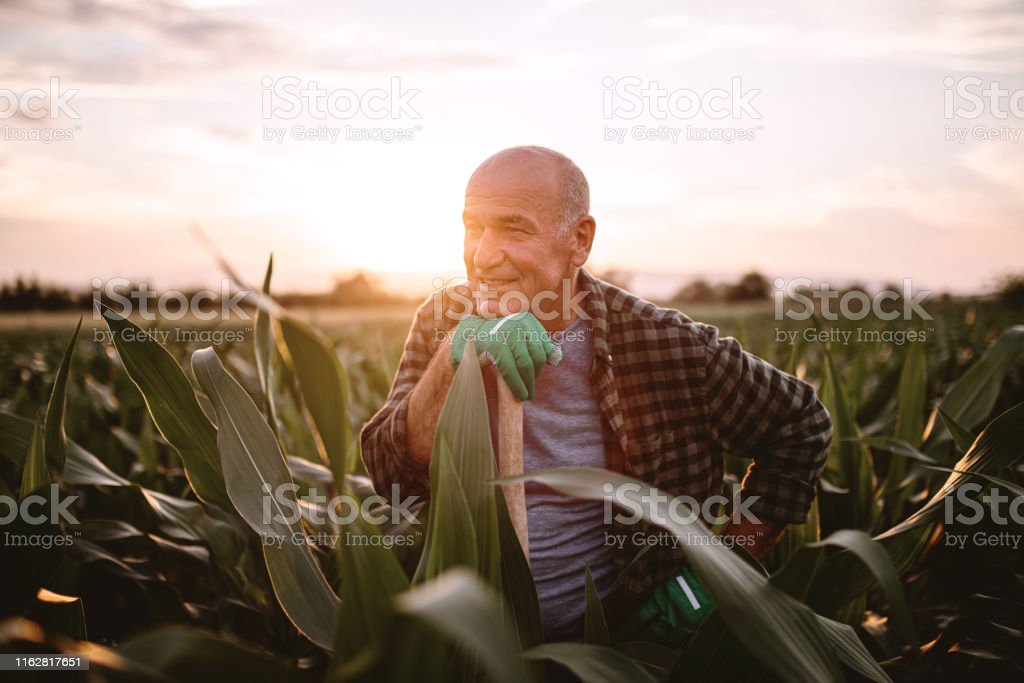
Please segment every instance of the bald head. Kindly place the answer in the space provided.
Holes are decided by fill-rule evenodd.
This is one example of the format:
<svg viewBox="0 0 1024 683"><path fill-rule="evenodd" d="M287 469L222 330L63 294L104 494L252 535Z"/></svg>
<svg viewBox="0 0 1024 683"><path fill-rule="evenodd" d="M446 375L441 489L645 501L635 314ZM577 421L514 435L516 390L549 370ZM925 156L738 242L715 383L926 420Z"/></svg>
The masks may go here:
<svg viewBox="0 0 1024 683"><path fill-rule="evenodd" d="M471 176L467 190L467 195L474 186L480 187L494 183L517 184L522 187L508 189L530 193L535 199L538 208L549 214L557 222L559 237L565 238L579 219L589 213L589 186L583 173L571 159L556 151L542 146L518 146L499 151L484 161Z"/></svg>
<svg viewBox="0 0 1024 683"><path fill-rule="evenodd" d="M477 306L478 315L516 312L526 305L549 330L562 329L573 320L574 313L547 318L542 306L551 305L550 312L564 311L564 303L575 298L578 271L587 261L593 242L596 224L589 212L589 193L586 180L575 164L564 155L542 147L518 147L500 151L482 163L473 174L467 186L462 219L465 227L463 257L471 289L482 300ZM494 297L524 297L519 308L491 310Z"/></svg>

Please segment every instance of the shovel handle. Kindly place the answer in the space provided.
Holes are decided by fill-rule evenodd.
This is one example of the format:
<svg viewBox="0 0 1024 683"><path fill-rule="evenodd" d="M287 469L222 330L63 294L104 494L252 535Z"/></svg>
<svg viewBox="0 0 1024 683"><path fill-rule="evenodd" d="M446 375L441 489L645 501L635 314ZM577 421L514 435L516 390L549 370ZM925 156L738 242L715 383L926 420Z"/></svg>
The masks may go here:
<svg viewBox="0 0 1024 683"><path fill-rule="evenodd" d="M524 473L523 456L523 404L515 398L507 384L500 377L497 382L498 400L498 427L499 473L501 477L519 476ZM524 481L502 485L505 500L513 526L528 564L530 559L525 487Z"/></svg>

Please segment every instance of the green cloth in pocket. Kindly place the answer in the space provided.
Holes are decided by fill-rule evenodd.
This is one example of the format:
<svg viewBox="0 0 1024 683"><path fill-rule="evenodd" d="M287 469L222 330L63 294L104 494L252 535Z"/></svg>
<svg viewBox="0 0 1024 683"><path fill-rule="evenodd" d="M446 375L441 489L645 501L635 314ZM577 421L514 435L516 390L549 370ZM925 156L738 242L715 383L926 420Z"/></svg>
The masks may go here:
<svg viewBox="0 0 1024 683"><path fill-rule="evenodd" d="M683 643L694 633L701 622L714 610L715 606L711 596L690 567L685 567L669 579L652 590L640 606L628 613L612 634L612 642L641 641L676 647Z"/></svg>

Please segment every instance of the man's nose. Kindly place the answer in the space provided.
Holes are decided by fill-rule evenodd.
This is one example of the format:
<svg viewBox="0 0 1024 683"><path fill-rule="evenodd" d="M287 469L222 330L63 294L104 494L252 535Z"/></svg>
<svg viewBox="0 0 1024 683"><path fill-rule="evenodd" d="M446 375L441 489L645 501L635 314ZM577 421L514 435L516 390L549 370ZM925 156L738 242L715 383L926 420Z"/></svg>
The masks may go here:
<svg viewBox="0 0 1024 683"><path fill-rule="evenodd" d="M485 271L500 265L504 258L504 254L499 234L494 230L486 228L483 232L474 252L473 262L474 268L478 271Z"/></svg>

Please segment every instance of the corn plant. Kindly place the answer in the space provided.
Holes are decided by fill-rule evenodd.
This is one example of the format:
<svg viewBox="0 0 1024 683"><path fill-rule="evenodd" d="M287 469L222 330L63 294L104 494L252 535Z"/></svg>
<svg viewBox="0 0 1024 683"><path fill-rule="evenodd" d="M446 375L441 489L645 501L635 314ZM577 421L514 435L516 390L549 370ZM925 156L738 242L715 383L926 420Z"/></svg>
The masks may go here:
<svg viewBox="0 0 1024 683"><path fill-rule="evenodd" d="M1024 342L1024 326L1009 327L963 366L948 347L930 356L918 345L887 361L794 347L783 364L789 371L822 367L820 390L835 421L835 436L818 500L806 525L794 526L763 567L719 544L690 542L712 533L698 521L675 525L664 509L646 518L680 539L687 559L718 607L689 641L674 649L647 643L611 644L609 622L587 572L584 643L544 643L534 582L508 515L496 475L481 373L475 364L461 364L439 421L430 467L431 501L417 513L426 534L415 548L400 548L377 542L322 547L274 540L318 532L384 540L404 531L357 517L349 523L322 522L322 505L300 499L310 486L363 497L372 493L355 448L352 415L367 416L369 406L352 406L353 397L383 397L349 374L332 342L272 302L268 267L249 362L233 349L200 348L183 359L113 312L104 311L117 354L87 359L88 376L76 383L77 328L65 346L38 418L0 410L1 494L56 496L76 492L78 524L50 525L47 532L78 534L70 548L7 548L0 644L11 653L28 647L92 654L94 676L112 680L181 680L229 675L261 680L457 680L542 681L551 661L586 681L740 679L843 681L856 676L881 681L927 669L933 647L925 646L907 594L935 551L947 499L963 482L980 481L1024 494L1016 467L1024 449L1024 403L1006 404L1004 381L1012 377ZM648 485L602 470L564 468L523 475L573 496L601 500L605 482L634 483L651 495ZM97 616L92 604L108 595L137 598L147 613L123 633ZM266 518L264 492L295 484L288 500L303 512L294 522ZM874 644L862 624L867 608L886 610L894 651ZM108 426L101 435L74 428L88 412ZM108 445L132 458L94 454L75 438ZM931 382L933 365L948 373L947 381ZM41 533L16 521L6 532ZM112 374L115 391L92 375ZM389 375L376 367L371 384ZM28 405L28 389L12 405Z"/></svg>

